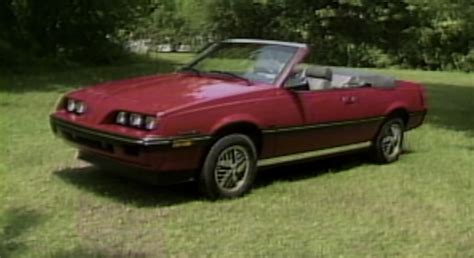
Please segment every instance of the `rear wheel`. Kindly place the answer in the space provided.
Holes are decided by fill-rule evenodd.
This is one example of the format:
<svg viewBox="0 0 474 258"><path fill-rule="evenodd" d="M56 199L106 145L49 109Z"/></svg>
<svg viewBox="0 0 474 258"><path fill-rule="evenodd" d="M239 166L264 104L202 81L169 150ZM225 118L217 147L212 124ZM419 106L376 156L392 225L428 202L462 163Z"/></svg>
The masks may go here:
<svg viewBox="0 0 474 258"><path fill-rule="evenodd" d="M382 164L391 163L398 160L402 152L405 126L403 120L400 118L390 118L384 123L379 132L373 144L372 152L372 156L375 161Z"/></svg>
<svg viewBox="0 0 474 258"><path fill-rule="evenodd" d="M204 194L211 199L226 198L234 198L239 197L250 191L256 175L257 154L254 144L250 138L241 134L232 134L221 138L212 146L206 157L199 179L199 187Z"/></svg>

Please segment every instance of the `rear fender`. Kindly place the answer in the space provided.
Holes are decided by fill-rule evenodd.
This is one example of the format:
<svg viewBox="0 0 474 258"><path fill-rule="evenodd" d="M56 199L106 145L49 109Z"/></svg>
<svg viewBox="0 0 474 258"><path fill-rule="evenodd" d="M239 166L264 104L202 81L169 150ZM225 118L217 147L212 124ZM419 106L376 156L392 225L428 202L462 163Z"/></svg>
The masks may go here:
<svg viewBox="0 0 474 258"><path fill-rule="evenodd" d="M389 105L384 112L384 117L388 117L391 114L397 110L403 110L409 113L409 111L407 107L408 106L407 103L406 103L402 101L398 101Z"/></svg>

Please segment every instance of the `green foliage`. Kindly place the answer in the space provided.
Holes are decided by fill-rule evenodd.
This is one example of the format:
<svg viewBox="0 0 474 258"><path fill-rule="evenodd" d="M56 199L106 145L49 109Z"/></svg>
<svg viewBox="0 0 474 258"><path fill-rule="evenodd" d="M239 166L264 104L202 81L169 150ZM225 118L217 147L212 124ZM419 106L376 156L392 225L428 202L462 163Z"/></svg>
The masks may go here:
<svg viewBox="0 0 474 258"><path fill-rule="evenodd" d="M473 71L474 31L474 3L470 0L404 0L382 1L358 0L207 0L198 1L182 0L46 0L1 0L0 5L0 64L20 63L32 58L54 57L64 60L77 60L97 62L113 62L122 52L121 41L132 39L150 39L154 44L167 43L174 45L181 43L194 45L196 49L210 41L234 37L262 38L306 42L314 48L310 60L318 63L336 65L385 67L394 66L438 70L454 70Z"/></svg>
<svg viewBox="0 0 474 258"><path fill-rule="evenodd" d="M33 56L40 57L55 57L82 61L103 62L111 61L120 50L117 34L120 30L129 29L135 19L145 14L148 10L147 0L117 0L112 2L105 0L45 0L41 1L31 0L3 0L0 4L0 55L5 58L0 60L1 64L16 61L8 55L16 51L26 52Z"/></svg>
<svg viewBox="0 0 474 258"><path fill-rule="evenodd" d="M469 0L406 0L384 1L354 0L324 0L320 1L304 0L269 0L265 1L249 0L234 1L228 0L214 0L212 5L214 12L210 13L211 33L218 38L241 37L271 38L306 42L313 46L312 61L334 65L367 66L383 67L393 65L429 69L465 70L472 71L472 57L474 30L474 4Z"/></svg>
<svg viewBox="0 0 474 258"><path fill-rule="evenodd" d="M474 71L469 66L469 53L474 50L474 4L468 0L437 0L433 1L417 0L411 3L410 7L415 10L418 16L418 27L412 29L411 40L411 48L406 54L411 56L404 56L411 66L416 66L426 67L432 69L448 69L467 70Z"/></svg>
<svg viewBox="0 0 474 258"><path fill-rule="evenodd" d="M154 8L150 15L143 17L140 22L136 27L132 34L132 38L139 39L150 39L155 45L160 44L170 44L176 47L179 43L183 43L196 45L202 45L208 35L210 24L208 20L208 11L212 8L208 6L210 0L197 1L181 0L152 0Z"/></svg>

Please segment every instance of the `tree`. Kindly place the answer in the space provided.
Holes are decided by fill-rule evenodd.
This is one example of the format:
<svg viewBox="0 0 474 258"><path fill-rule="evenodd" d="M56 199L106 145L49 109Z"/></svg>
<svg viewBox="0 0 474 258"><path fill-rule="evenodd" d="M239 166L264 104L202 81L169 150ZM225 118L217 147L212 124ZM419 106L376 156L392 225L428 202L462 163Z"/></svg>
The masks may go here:
<svg viewBox="0 0 474 258"><path fill-rule="evenodd" d="M223 0L213 0L214 11L210 16L212 27L211 31L219 38L238 37L261 37L305 42L313 46L312 60L321 63L336 65L365 66L384 66L395 65L428 69L443 69L474 70L474 50L473 43L474 3L470 0L404 0L382 1L358 0L259 0L243 0L239 1Z"/></svg>
<svg viewBox="0 0 474 258"><path fill-rule="evenodd" d="M474 3L469 0L409 0L412 9L417 10L418 18L420 22L417 27L412 28L411 35L412 39L406 50L402 55L410 66L433 69L441 69L474 70Z"/></svg>
<svg viewBox="0 0 474 258"><path fill-rule="evenodd" d="M41 1L31 0L2 0L0 4L0 14L1 12L0 28L4 29L0 39L4 45L14 46L19 50L26 51L32 55L43 57L57 57L76 60L85 60L97 62L111 61L114 51L119 49L116 34L122 29L128 29L137 18L147 13L150 7L148 0L117 0L112 2L107 0L45 0Z"/></svg>

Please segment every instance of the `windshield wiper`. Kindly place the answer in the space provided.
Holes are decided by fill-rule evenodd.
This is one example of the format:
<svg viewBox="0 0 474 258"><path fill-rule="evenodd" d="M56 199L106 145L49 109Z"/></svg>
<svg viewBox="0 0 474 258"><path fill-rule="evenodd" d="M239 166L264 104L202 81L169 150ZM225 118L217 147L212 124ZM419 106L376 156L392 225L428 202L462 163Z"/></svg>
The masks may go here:
<svg viewBox="0 0 474 258"><path fill-rule="evenodd" d="M224 75L234 78L239 79L245 81L246 81L249 86L252 85L252 82L248 79L247 78L237 74L230 72L225 71L221 71L213 70L214 71L209 71L209 73L213 73L217 74Z"/></svg>
<svg viewBox="0 0 474 258"><path fill-rule="evenodd" d="M193 67L187 66L181 68L177 71L180 72L192 72L196 74L197 76L201 76L201 71Z"/></svg>

